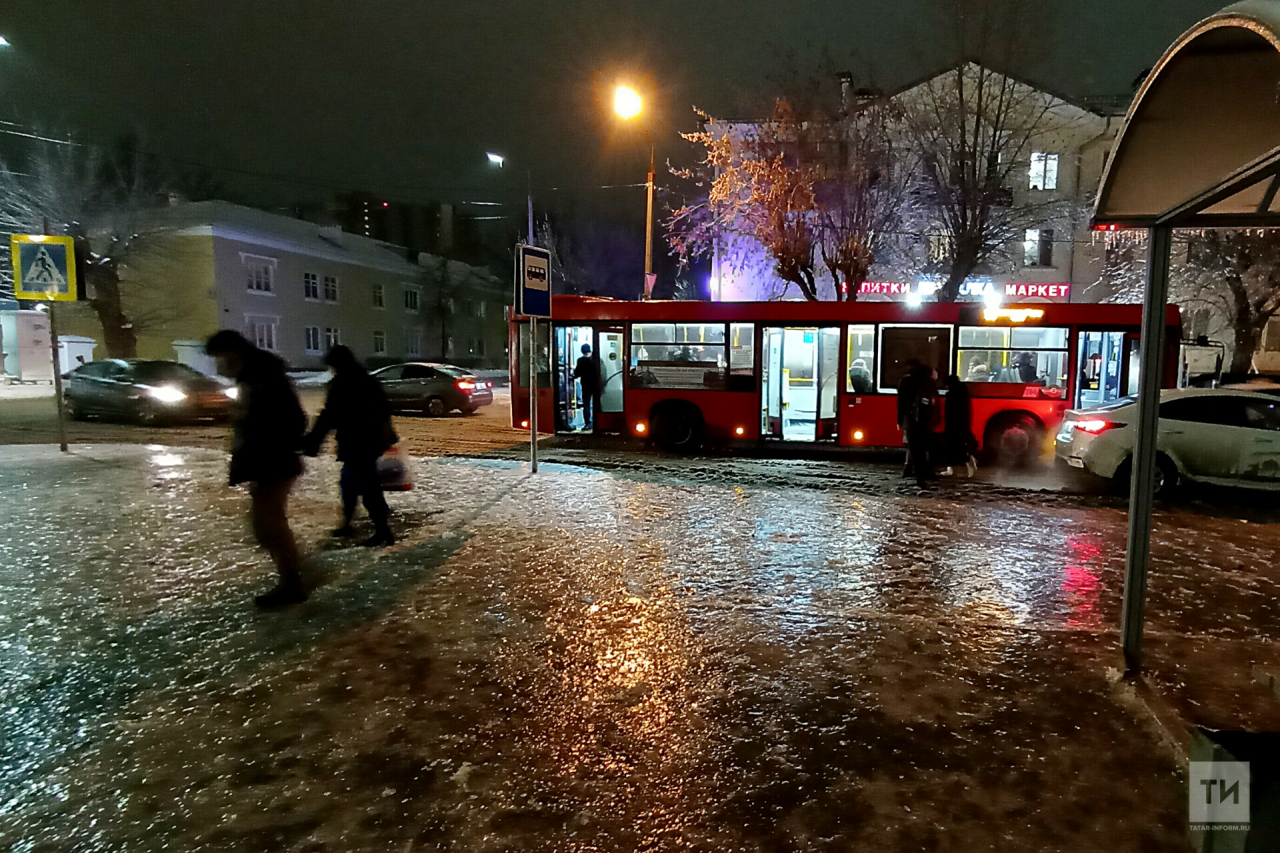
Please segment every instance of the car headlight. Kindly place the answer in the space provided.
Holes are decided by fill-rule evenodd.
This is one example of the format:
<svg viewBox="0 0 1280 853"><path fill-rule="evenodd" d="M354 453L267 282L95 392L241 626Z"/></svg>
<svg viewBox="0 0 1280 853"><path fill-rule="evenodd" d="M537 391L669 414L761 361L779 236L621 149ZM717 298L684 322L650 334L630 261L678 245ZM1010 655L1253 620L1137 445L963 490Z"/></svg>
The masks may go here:
<svg viewBox="0 0 1280 853"><path fill-rule="evenodd" d="M234 386L223 389L223 394L229 399L234 400L238 400L239 396L239 390L237 386Z"/></svg>
<svg viewBox="0 0 1280 853"><path fill-rule="evenodd" d="M148 388L148 394L154 399L160 402L168 404L174 404L186 399L187 395L178 388L171 386L159 386Z"/></svg>

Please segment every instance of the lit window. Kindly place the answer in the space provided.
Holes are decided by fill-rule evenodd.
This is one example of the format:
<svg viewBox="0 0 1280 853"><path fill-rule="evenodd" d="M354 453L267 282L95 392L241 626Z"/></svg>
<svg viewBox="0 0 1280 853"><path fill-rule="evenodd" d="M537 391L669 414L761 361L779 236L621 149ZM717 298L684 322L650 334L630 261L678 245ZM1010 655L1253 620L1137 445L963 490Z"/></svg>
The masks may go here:
<svg viewBox="0 0 1280 853"><path fill-rule="evenodd" d="M1024 246L1024 266L1033 267L1053 267L1053 251L1054 233L1053 229L1027 229L1025 233Z"/></svg>
<svg viewBox="0 0 1280 853"><path fill-rule="evenodd" d="M1057 190L1058 176L1059 155L1042 152L1033 152L1031 156L1029 175L1029 187L1033 190Z"/></svg>
<svg viewBox="0 0 1280 853"><path fill-rule="evenodd" d="M333 276L324 276L324 297L326 301L333 302L338 302L338 279Z"/></svg>
<svg viewBox="0 0 1280 853"><path fill-rule="evenodd" d="M309 326L304 328L305 336L305 350L307 354L322 354L320 329L316 326Z"/></svg>
<svg viewBox="0 0 1280 853"><path fill-rule="evenodd" d="M304 298L311 300L319 300L319 283L317 274L308 272L303 275L304 281Z"/></svg>
<svg viewBox="0 0 1280 853"><path fill-rule="evenodd" d="M326 351L336 346L340 343L340 333L338 327L325 327L324 331L325 347Z"/></svg>
<svg viewBox="0 0 1280 853"><path fill-rule="evenodd" d="M386 333L383 331L373 331L373 354L378 355L382 355L386 353Z"/></svg>

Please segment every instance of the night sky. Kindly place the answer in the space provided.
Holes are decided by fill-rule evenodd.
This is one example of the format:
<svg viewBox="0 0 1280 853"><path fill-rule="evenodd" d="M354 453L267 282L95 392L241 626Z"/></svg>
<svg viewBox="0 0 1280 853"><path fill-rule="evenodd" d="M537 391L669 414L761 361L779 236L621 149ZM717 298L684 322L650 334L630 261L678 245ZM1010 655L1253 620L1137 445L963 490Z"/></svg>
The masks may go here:
<svg viewBox="0 0 1280 853"><path fill-rule="evenodd" d="M0 9L0 30L15 46L0 58L0 117L104 143L133 128L166 157L206 164L244 197L267 205L325 198L336 190L361 187L404 199L509 197L531 169L536 196L636 193L640 190L587 190L599 184L642 180L647 150L643 129L617 127L608 110L608 94L617 79L633 80L648 91L661 156L684 149L674 131L693 126L693 103L725 116L765 93L784 52L815 64L823 52L888 86L920 76L945 63L944 26L929 0L781 3L774 0L653 0L649 2L409 2L405 0L223 0L197 3L184 0L8 0ZM1128 94L1131 81L1184 29L1222 4L1217 0L1061 0L1033 6L1046 43L1036 78L1068 94ZM486 149L505 153L511 167L500 173L483 162Z"/></svg>

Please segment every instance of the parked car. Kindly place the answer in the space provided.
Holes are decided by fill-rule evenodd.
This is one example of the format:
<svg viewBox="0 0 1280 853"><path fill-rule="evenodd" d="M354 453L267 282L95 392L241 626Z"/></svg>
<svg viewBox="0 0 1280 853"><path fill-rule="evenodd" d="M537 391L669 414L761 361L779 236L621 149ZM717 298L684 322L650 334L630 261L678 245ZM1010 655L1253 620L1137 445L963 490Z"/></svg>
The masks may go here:
<svg viewBox="0 0 1280 853"><path fill-rule="evenodd" d="M63 396L68 415L75 419L97 416L126 418L145 424L184 422L206 419L226 421L233 412L237 388L223 384L185 365L171 361L107 359L87 362L68 374Z"/></svg>
<svg viewBox="0 0 1280 853"><path fill-rule="evenodd" d="M384 368L371 373L383 384L393 411L422 413L435 417L441 417L456 409L468 415L493 402L492 384L459 367L445 364L412 362Z"/></svg>
<svg viewBox="0 0 1280 853"><path fill-rule="evenodd" d="M1157 493L1167 497L1182 483L1200 483L1280 491L1280 397L1239 390L1186 388L1162 392L1157 440ZM1056 439L1056 459L1104 478L1127 481L1135 439L1138 408L1136 398L1128 397L1095 408L1068 411Z"/></svg>

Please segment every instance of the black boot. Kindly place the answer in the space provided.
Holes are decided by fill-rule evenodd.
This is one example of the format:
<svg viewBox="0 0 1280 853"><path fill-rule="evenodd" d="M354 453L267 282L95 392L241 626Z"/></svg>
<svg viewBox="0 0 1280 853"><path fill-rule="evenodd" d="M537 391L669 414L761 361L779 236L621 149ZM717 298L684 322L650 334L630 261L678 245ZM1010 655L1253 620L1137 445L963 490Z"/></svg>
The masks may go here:
<svg viewBox="0 0 1280 853"><path fill-rule="evenodd" d="M288 585L281 583L271 590L255 597L255 603L259 608L270 609L292 605L306 601L308 597L306 592L299 583Z"/></svg>
<svg viewBox="0 0 1280 853"><path fill-rule="evenodd" d="M341 526L332 530L330 534L331 536L339 538L349 538L355 536L355 531L348 519Z"/></svg>
<svg viewBox="0 0 1280 853"><path fill-rule="evenodd" d="M395 538L389 527L384 525L379 527L373 536L360 543L362 547L387 547L395 544Z"/></svg>

